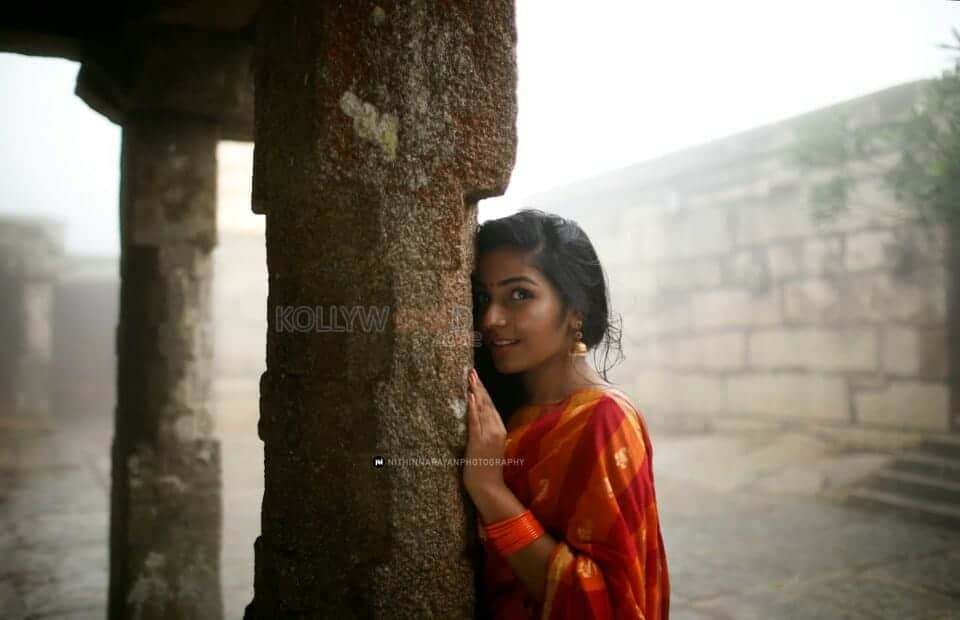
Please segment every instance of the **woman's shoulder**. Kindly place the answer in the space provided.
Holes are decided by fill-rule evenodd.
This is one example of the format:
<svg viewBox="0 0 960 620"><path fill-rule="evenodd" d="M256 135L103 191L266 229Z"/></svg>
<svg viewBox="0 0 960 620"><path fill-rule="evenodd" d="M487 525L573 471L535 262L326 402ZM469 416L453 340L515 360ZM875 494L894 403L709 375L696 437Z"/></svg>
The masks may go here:
<svg viewBox="0 0 960 620"><path fill-rule="evenodd" d="M586 461L613 459L617 468L622 468L627 461L642 462L653 458L653 447L642 413L629 396L619 389L604 387L593 392L588 400L584 401L579 411L572 414L570 436L575 437L578 444L590 447L580 453Z"/></svg>
<svg viewBox="0 0 960 620"><path fill-rule="evenodd" d="M583 397L576 403L580 408L588 410L598 406L607 407L618 407L627 415L638 417L642 417L640 410L629 395L621 389L613 385L597 385L584 390Z"/></svg>
<svg viewBox="0 0 960 620"><path fill-rule="evenodd" d="M576 403L574 414L581 418L585 424L616 424L618 420L624 419L641 435L646 435L647 431L643 416L640 410L634 403L630 396L617 387L608 385L600 385L587 390L583 398Z"/></svg>

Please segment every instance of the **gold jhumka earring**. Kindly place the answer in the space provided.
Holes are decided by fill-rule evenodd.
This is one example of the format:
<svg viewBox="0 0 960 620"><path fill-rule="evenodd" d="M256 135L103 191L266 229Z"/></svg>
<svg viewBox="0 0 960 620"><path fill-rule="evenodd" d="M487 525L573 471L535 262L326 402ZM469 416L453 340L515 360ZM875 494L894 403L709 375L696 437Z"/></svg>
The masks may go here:
<svg viewBox="0 0 960 620"><path fill-rule="evenodd" d="M582 321L578 321L576 325L577 330L576 335L576 340L571 351L569 352L570 356L577 357L582 357L587 355L587 347L582 341L582 331L578 331L582 328Z"/></svg>

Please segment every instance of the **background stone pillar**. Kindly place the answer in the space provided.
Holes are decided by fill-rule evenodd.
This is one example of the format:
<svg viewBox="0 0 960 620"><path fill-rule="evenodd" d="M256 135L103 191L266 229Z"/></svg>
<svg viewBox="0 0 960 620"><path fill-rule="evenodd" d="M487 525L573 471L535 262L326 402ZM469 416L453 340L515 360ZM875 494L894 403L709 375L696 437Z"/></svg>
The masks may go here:
<svg viewBox="0 0 960 620"><path fill-rule="evenodd" d="M946 318L947 350L947 374L950 403L950 432L960 433L960 216L955 215L946 224L947 235L945 264L947 277L946 292L948 297L946 302L947 314Z"/></svg>
<svg viewBox="0 0 960 620"><path fill-rule="evenodd" d="M0 418L9 418L13 425L49 429L52 423L51 399L52 327L52 311L54 294L63 258L63 229L61 223L51 220L27 217L5 217L0 220L0 344Z"/></svg>
<svg viewBox="0 0 960 620"><path fill-rule="evenodd" d="M220 579L221 500L219 443L212 437L212 420L209 408L212 353L210 330L211 251L216 243L216 164L217 126L179 116L132 118L123 130L121 192L121 286L119 320L116 337L118 370L111 503L109 617L114 618L222 618Z"/></svg>
<svg viewBox="0 0 960 620"><path fill-rule="evenodd" d="M255 595L245 617L468 618L474 616L477 555L474 514L460 483L460 468L446 460L462 456L466 441L465 411L466 373L472 363L470 274L477 200L504 192L515 157L515 26L512 1L461 0L452 2L352 3L283 2L264 5L260 18L256 59L254 211L266 214L269 279L267 369L262 378L259 433L265 445L265 492L262 509L262 534L256 541ZM385 467L373 466L377 455L386 458ZM397 459L421 459L401 467Z"/></svg>

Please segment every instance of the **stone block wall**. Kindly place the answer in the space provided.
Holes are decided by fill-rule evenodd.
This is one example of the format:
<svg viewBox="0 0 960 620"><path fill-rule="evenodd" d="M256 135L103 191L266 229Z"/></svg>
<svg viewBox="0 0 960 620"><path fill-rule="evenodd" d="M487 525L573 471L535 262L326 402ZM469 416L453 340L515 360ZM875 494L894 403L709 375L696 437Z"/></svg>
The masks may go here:
<svg viewBox="0 0 960 620"><path fill-rule="evenodd" d="M609 275L614 312L622 314L624 359L609 375L636 398L653 427L706 431L743 421L784 426L806 424L919 432L947 431L950 427L946 337L947 303L946 234L941 227L925 227L866 166L856 170L858 184L849 211L831 223L816 220L807 197L811 185L823 179L792 167L785 156L803 122L832 111L828 109L740 134L533 197L527 205L575 218L591 237ZM845 103L860 120L894 116L913 102L921 83L910 83Z"/></svg>
<svg viewBox="0 0 960 620"><path fill-rule="evenodd" d="M54 409L58 423L69 428L113 429L113 408L116 402L116 375L115 333L117 328L119 292L119 257L113 256L66 255L54 296L53 327L53 389Z"/></svg>

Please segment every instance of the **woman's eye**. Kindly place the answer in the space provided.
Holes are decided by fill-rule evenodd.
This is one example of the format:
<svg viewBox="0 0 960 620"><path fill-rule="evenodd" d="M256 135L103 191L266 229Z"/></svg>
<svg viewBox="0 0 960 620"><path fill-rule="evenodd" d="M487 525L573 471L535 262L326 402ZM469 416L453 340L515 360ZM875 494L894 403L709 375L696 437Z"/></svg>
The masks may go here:
<svg viewBox="0 0 960 620"><path fill-rule="evenodd" d="M520 288L511 290L511 300L517 301L533 297L526 289ZM489 300L489 296L484 293L477 293L475 297L475 304L479 306L485 305Z"/></svg>

